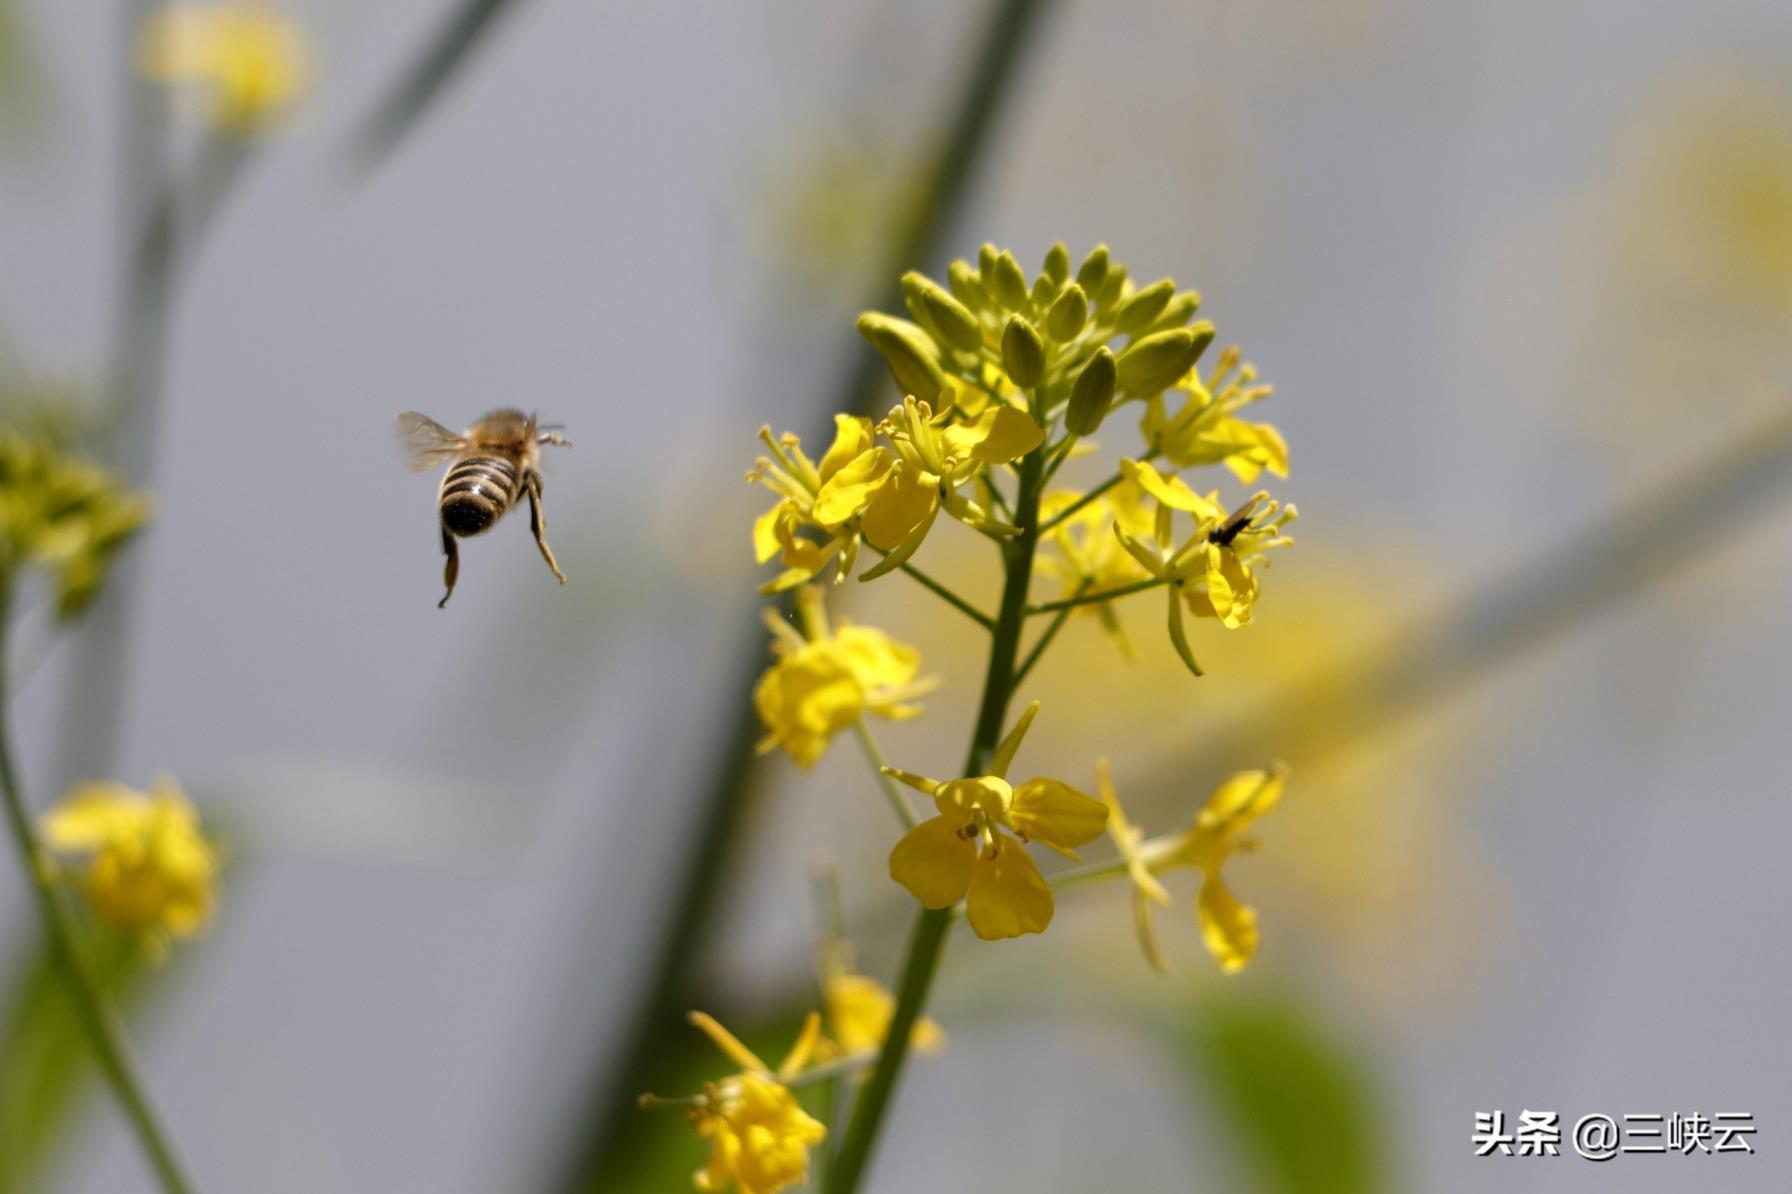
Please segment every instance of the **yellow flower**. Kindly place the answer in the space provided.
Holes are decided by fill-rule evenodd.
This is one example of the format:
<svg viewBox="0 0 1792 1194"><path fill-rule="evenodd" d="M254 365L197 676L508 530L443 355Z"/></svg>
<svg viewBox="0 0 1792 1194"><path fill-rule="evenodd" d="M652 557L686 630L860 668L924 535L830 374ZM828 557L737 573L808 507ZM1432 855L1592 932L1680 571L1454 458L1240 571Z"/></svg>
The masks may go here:
<svg viewBox="0 0 1792 1194"><path fill-rule="evenodd" d="M913 828L899 841L890 856L890 875L929 909L946 908L964 899L970 927L985 940L1043 932L1052 919L1055 900L1023 843L1033 840L1074 859L1071 849L1100 835L1108 812L1099 802L1059 780L1038 777L1012 788L1004 776L1037 710L1037 702L1031 704L997 749L988 774L943 782L887 767L887 774L933 797L939 814Z"/></svg>
<svg viewBox="0 0 1792 1194"><path fill-rule="evenodd" d="M844 1055L874 1051L882 1047L895 1007L894 995L873 979L856 973L842 972L829 977L823 986L827 1028L831 1036L832 1051ZM923 1016L914 1024L910 1034L911 1047L923 1053L935 1052L945 1047L947 1035L936 1021Z"/></svg>
<svg viewBox="0 0 1792 1194"><path fill-rule="evenodd" d="M995 534L1014 534L1017 528L996 519L956 489L990 465L1010 462L1033 450L1044 440L1045 432L1027 413L1007 405L991 404L969 421L957 421L950 410L936 418L929 403L909 397L878 426L891 447L868 450L824 485L815 503L823 521L840 524L857 518L865 540L887 557L863 577L870 580L905 563L919 547L942 509L966 525Z"/></svg>
<svg viewBox="0 0 1792 1194"><path fill-rule="evenodd" d="M1134 481L1124 480L1102 495L1079 506L1084 496L1074 491L1064 490L1049 492L1041 502L1041 523L1050 523L1066 510L1076 509L1053 526L1045 542L1052 550L1041 554L1037 563L1041 573L1060 580L1066 600L1132 584L1148 575L1122 546L1112 530L1116 526L1136 536L1152 534L1154 517L1143 506L1143 491ZM1136 659L1139 653L1124 629L1113 602L1093 602L1074 607L1074 614L1096 617L1109 637L1127 658Z"/></svg>
<svg viewBox="0 0 1792 1194"><path fill-rule="evenodd" d="M97 593L114 554L148 521L150 504L147 495L125 491L119 478L89 462L66 456L48 440L27 437L13 430L0 427L0 586L9 585L21 569L32 564L53 571L58 617L69 618L81 612Z"/></svg>
<svg viewBox="0 0 1792 1194"><path fill-rule="evenodd" d="M1139 829L1126 821L1105 760L1098 763L1098 788L1109 812L1109 828L1133 888L1135 926L1144 956L1154 969L1165 969L1150 920L1150 903L1169 905L1171 898L1155 876L1179 868L1197 868L1204 874L1197 900L1197 912L1204 944L1224 972L1233 974L1249 963L1259 946L1260 934L1255 910L1236 899L1222 879L1221 868L1232 854L1252 850L1256 843L1245 831L1278 802L1286 786L1286 770L1278 763L1268 769L1234 773L1214 789L1189 831L1145 842Z"/></svg>
<svg viewBox="0 0 1792 1194"><path fill-rule="evenodd" d="M838 557L837 583L851 573L859 540L857 525L849 526L851 511L832 517L828 509L818 509L818 493L848 465L866 468L876 463L871 447L873 435L870 419L836 414L836 437L818 466L803 452L798 437L790 432L775 439L767 426L759 434L773 456L759 459L747 481L764 485L781 498L755 522L753 533L756 559L762 565L776 556L787 569L759 590L765 595L781 592L813 579L830 560ZM805 528L821 535L820 541L798 533Z"/></svg>
<svg viewBox="0 0 1792 1194"><path fill-rule="evenodd" d="M201 831L197 815L173 780L162 778L148 796L113 782L81 785L43 819L44 842L54 851L89 855L81 883L97 917L124 931L140 934L160 950L171 939L185 939L199 932L212 916L219 867L216 853Z"/></svg>
<svg viewBox="0 0 1792 1194"><path fill-rule="evenodd" d="M775 1072L713 1018L694 1011L689 1019L744 1071L708 1085L689 1112L696 1133L710 1142L709 1160L692 1178L698 1190L709 1192L738 1188L741 1194L770 1194L808 1181L808 1150L826 1138L826 1126L804 1112L785 1083L802 1070L819 1038L819 1016L811 1012L795 1045Z"/></svg>
<svg viewBox="0 0 1792 1194"><path fill-rule="evenodd" d="M769 609L764 616L774 635L775 663L763 674L754 691L755 706L769 733L759 744L760 754L781 747L802 767L809 767L821 757L833 735L853 725L866 711L898 721L917 717L922 709L910 701L933 688L931 679L917 680L919 653L879 630L842 621L837 631L829 626L820 591L810 586L797 595L799 631Z"/></svg>
<svg viewBox="0 0 1792 1194"><path fill-rule="evenodd" d="M192 86L204 96L210 121L217 130L235 136L251 136L271 126L304 93L310 73L307 43L299 27L270 5L259 3L178 4L157 12L145 26L137 47L139 67L146 77L158 82Z"/></svg>
<svg viewBox="0 0 1792 1194"><path fill-rule="evenodd" d="M1204 497L1191 491L1178 475L1162 475L1151 463L1122 459L1122 473L1158 502L1153 539L1136 538L1116 523L1115 534L1123 546L1148 573L1165 583L1168 594L1168 630L1173 645L1187 667L1197 676L1202 674L1187 641L1182 609L1184 601L1195 615L1216 618L1230 629L1249 623L1259 587L1247 561L1262 551L1293 543L1279 532L1298 515L1294 506L1283 507L1260 492L1230 514L1223 514L1215 493ZM1178 511L1194 515L1196 532L1179 547L1174 546L1173 517Z"/></svg>
<svg viewBox="0 0 1792 1194"><path fill-rule="evenodd" d="M1242 363L1240 350L1235 346L1223 350L1216 368L1204 384L1197 370L1191 370L1180 385L1186 396L1183 406L1173 415L1167 414L1164 393L1148 398L1140 430L1146 443L1156 448L1178 468L1223 463L1245 484L1251 484L1264 469L1284 479L1288 474L1288 451L1285 441L1274 426L1237 419L1234 412L1271 394L1274 387L1254 384L1257 375L1254 365Z"/></svg>

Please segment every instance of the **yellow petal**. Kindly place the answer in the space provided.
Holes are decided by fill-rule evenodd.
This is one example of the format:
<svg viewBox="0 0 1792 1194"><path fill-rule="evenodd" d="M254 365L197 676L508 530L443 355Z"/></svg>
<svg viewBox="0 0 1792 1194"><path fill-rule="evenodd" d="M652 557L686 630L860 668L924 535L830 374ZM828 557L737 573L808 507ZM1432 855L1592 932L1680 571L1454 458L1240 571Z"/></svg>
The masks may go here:
<svg viewBox="0 0 1792 1194"><path fill-rule="evenodd" d="M891 472L887 481L875 490L865 510L861 525L866 540L879 550L891 551L931 517L937 509L940 500L938 479L904 462L899 462Z"/></svg>
<svg viewBox="0 0 1792 1194"><path fill-rule="evenodd" d="M848 1053L864 1052L881 1047L895 1008L895 1000L891 993L874 980L862 975L847 973L830 980L825 989L829 1026L841 1049ZM911 1029L910 1040L913 1047L926 1053L943 1047L945 1034L935 1021L922 1017Z"/></svg>
<svg viewBox="0 0 1792 1194"><path fill-rule="evenodd" d="M1198 912L1204 943L1223 971L1233 973L1243 968L1254 956L1259 944L1259 929L1254 911L1234 897L1216 873L1205 878L1198 899Z"/></svg>
<svg viewBox="0 0 1792 1194"><path fill-rule="evenodd" d="M977 845L958 834L964 820L937 816L918 825L903 836L892 851L889 863L891 877L907 889L923 906L933 909L949 907L964 897L971 884L973 867L977 862Z"/></svg>
<svg viewBox="0 0 1792 1194"><path fill-rule="evenodd" d="M1164 477L1150 462L1121 459L1121 470L1124 476L1165 506L1194 514L1199 519L1219 518L1221 511L1217 505L1195 493L1174 473Z"/></svg>
<svg viewBox="0 0 1792 1194"><path fill-rule="evenodd" d="M1020 835L1055 848L1066 849L1085 844L1102 834L1110 811L1103 803L1058 780L1047 778L1033 778L1016 789L1008 823Z"/></svg>
<svg viewBox="0 0 1792 1194"><path fill-rule="evenodd" d="M981 939L992 940L1043 932L1051 921L1054 909L1053 896L1025 847L999 834L996 839L995 858L977 855L967 897L967 915L971 928Z"/></svg>
<svg viewBox="0 0 1792 1194"><path fill-rule="evenodd" d="M830 736L852 724L863 712L865 697L863 688L839 653L829 643L812 643L783 657L763 674L754 691L755 709L772 737L800 766L809 767L824 753Z"/></svg>
<svg viewBox="0 0 1792 1194"><path fill-rule="evenodd" d="M888 482L895 461L885 449L877 448L862 453L837 469L819 490L813 508L813 516L818 523L829 529L837 528L863 511L881 487Z"/></svg>
<svg viewBox="0 0 1792 1194"><path fill-rule="evenodd" d="M834 441L820 462L819 475L824 485L846 465L871 448L873 437L871 420L863 417L835 414L836 433Z"/></svg>
<svg viewBox="0 0 1792 1194"><path fill-rule="evenodd" d="M753 523L753 539L756 562L762 564L770 560L780 552L782 544L778 531L780 519L785 515L787 503L781 501L770 508Z"/></svg>
<svg viewBox="0 0 1792 1194"><path fill-rule="evenodd" d="M141 833L147 826L150 815L150 803L140 794L122 784L107 782L80 785L61 803L44 815L41 826L46 846L60 850L83 850L95 848L114 838Z"/></svg>
<svg viewBox="0 0 1792 1194"><path fill-rule="evenodd" d="M1242 771L1227 777L1213 790L1197 818L1197 826L1207 829L1224 829L1230 832L1239 832L1274 807L1285 790L1286 772L1279 766L1273 769Z"/></svg>
<svg viewBox="0 0 1792 1194"><path fill-rule="evenodd" d="M914 648L898 642L880 630L866 626L848 624L842 626L834 638L840 656L863 685L869 689L901 686L912 682L919 669L919 654Z"/></svg>
<svg viewBox="0 0 1792 1194"><path fill-rule="evenodd" d="M1003 463L1017 459L1040 445L1045 440L1045 432L1028 413L1005 405L992 405L971 423L949 427L941 434L949 453L956 459L971 459L986 463Z"/></svg>
<svg viewBox="0 0 1792 1194"><path fill-rule="evenodd" d="M960 824L967 820L971 812L981 812L993 821L1001 822L1007 818L1014 798L1013 788L999 776L980 776L949 781L936 786L933 793L937 807L942 815L951 816Z"/></svg>

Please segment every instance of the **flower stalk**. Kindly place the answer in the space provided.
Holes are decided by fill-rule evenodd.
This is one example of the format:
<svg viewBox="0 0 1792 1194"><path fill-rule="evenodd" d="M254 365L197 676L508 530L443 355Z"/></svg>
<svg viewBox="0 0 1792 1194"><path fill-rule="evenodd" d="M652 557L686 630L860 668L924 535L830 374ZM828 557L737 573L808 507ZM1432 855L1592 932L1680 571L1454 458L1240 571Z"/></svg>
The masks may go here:
<svg viewBox="0 0 1792 1194"><path fill-rule="evenodd" d="M866 1168L909 1051L911 1033L925 1007L954 916L953 908L923 909L916 918L897 990L897 1003L877 1063L856 1102L826 1181L830 1194L855 1194ZM1017 665L1021 635L1026 621L1034 557L1040 534L1039 507L1048 447L1042 444L1020 460L1013 523L1020 531L1002 545L1005 576L1001 602L994 627L978 717L962 774L979 775L986 770L1000 740L1018 678Z"/></svg>
<svg viewBox="0 0 1792 1194"><path fill-rule="evenodd" d="M104 992L74 916L54 882L53 866L39 841L24 800L11 755L4 684L7 673L6 629L11 587L0 574L0 800L4 805L9 834L16 846L44 926L65 979L76 1013L96 1058L149 1163L164 1194L189 1194L194 1188L153 1105L133 1057L119 1016Z"/></svg>

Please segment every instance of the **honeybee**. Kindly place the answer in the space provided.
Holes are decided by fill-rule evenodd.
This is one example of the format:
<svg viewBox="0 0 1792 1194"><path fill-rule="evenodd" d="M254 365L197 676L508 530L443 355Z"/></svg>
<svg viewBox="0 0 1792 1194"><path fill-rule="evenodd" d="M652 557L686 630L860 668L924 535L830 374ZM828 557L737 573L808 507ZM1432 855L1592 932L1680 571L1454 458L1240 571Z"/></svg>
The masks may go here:
<svg viewBox="0 0 1792 1194"><path fill-rule="evenodd" d="M571 444L558 430L540 428L537 416L506 407L488 412L459 435L418 412L406 411L397 416L396 426L414 473L447 463L437 495L443 548L446 558L444 577L446 591L437 608L444 608L452 594L458 576L459 562L456 538L482 534L525 494L529 498L532 531L544 560L562 585L566 581L545 538L539 446Z"/></svg>

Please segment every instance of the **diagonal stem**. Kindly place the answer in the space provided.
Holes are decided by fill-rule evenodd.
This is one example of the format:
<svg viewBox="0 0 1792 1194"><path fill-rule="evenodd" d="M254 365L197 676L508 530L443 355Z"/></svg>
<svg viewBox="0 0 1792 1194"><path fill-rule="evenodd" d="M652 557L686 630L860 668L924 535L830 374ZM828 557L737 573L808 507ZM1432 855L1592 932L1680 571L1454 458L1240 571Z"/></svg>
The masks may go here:
<svg viewBox="0 0 1792 1194"><path fill-rule="evenodd" d="M132 1055L122 1023L103 990L83 943L73 914L54 884L48 856L39 842L16 776L4 714L6 693L0 689L0 795L11 837L15 842L46 932L67 983L68 992L90 1045L165 1194L189 1194L193 1189L151 1102ZM0 577L0 677L6 676L5 639L8 591L5 577Z"/></svg>

